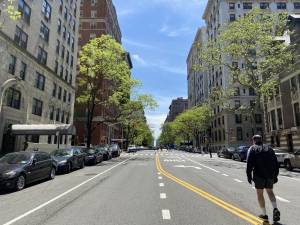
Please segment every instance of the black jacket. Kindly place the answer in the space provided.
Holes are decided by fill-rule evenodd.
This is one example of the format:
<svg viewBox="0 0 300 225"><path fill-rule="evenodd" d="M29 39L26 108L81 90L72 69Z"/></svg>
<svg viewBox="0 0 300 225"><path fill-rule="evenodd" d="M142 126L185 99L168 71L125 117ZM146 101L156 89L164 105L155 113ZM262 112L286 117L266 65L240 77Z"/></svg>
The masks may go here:
<svg viewBox="0 0 300 225"><path fill-rule="evenodd" d="M248 178L252 178L252 171L254 176L262 178L273 179L278 176L279 172L279 166L275 153L272 148L266 145L252 145L248 151L247 160L247 168L246 170Z"/></svg>

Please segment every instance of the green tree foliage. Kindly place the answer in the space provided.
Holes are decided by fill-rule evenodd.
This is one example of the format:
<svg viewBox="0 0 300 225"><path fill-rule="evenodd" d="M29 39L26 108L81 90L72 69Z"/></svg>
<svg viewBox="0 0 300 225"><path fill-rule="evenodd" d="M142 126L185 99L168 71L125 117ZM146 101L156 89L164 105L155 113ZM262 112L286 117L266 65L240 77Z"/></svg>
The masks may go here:
<svg viewBox="0 0 300 225"><path fill-rule="evenodd" d="M248 112L259 107L260 101L262 96L271 96L275 91L278 84L279 74L285 70L287 70L292 63L293 59L293 49L290 45L289 47L282 41L278 41L278 36L282 36L287 20L287 15L284 13L272 13L260 10L255 8L244 16L235 21L228 24L223 30L219 30L220 33L216 40L209 41L206 46L200 49L199 59L203 63L204 67L215 67L224 66L229 72L231 78L228 82L232 85L225 90L217 86L212 92L216 92L212 98L213 101L220 101L215 104L220 105L220 102L224 102L233 95L235 87L252 88L256 94L256 104L248 107L242 106L241 110ZM239 68L234 62L239 62ZM231 108L225 104L224 107Z"/></svg>
<svg viewBox="0 0 300 225"><path fill-rule="evenodd" d="M207 104L202 106L195 107L188 110L184 112L178 116L176 118L173 122L164 124L162 128L162 132L160 136L159 142L163 145L176 144L178 145L181 141L190 141L194 139L196 140L196 146L199 146L198 139L199 141L199 136L201 132L205 132L209 126L210 122L210 109Z"/></svg>
<svg viewBox="0 0 300 225"><path fill-rule="evenodd" d="M15 4L15 0L0 0L0 11L2 11L7 14L3 16L6 17L6 16L10 19L15 20L19 19L21 17L21 13L16 9ZM2 25L0 22L0 29Z"/></svg>
<svg viewBox="0 0 300 225"><path fill-rule="evenodd" d="M94 117L95 107L100 106L105 109L111 109L113 106L116 110L120 107L128 102L132 88L137 82L131 78L131 73L128 65L125 60L126 53L120 44L115 41L111 36L103 35L101 37L93 39L84 46L83 47L80 53L80 74L77 78L78 92L76 100L78 104L85 106L86 110L87 145L90 146L91 137L93 130L92 124ZM106 121L110 122L111 118L102 118ZM115 114L113 113L107 113L108 117Z"/></svg>

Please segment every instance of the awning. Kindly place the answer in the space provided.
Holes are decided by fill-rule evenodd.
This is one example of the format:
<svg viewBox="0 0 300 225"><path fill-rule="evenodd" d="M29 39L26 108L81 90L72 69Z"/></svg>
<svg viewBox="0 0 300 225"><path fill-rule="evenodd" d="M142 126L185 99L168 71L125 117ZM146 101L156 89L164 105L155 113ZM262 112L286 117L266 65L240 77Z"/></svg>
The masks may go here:
<svg viewBox="0 0 300 225"><path fill-rule="evenodd" d="M76 134L76 130L74 126L69 124L34 124L30 125L18 124L14 124L16 125L12 125L11 132L12 134L17 135L58 135L56 134L63 135L74 135Z"/></svg>

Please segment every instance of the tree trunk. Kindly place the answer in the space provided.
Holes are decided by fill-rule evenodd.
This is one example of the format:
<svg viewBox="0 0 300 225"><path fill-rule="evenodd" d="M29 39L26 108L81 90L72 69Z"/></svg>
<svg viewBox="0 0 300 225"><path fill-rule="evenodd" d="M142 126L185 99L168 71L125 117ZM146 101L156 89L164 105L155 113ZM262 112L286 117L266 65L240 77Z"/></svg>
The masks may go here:
<svg viewBox="0 0 300 225"><path fill-rule="evenodd" d="M88 109L87 124L87 148L90 148L92 136L92 134L94 130L92 126L93 125L93 121L95 105L95 98L93 95L91 103L91 107L89 103L88 105Z"/></svg>

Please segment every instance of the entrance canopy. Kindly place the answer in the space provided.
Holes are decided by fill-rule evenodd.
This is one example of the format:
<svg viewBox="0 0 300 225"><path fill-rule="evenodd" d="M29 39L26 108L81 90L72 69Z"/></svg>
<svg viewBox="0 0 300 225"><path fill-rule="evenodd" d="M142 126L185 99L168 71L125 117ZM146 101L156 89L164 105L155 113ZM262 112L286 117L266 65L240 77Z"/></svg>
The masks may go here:
<svg viewBox="0 0 300 225"><path fill-rule="evenodd" d="M12 125L11 132L12 134L17 135L66 135L74 135L76 134L76 130L74 126L69 124L34 124L30 125L18 124L14 124L16 125Z"/></svg>

